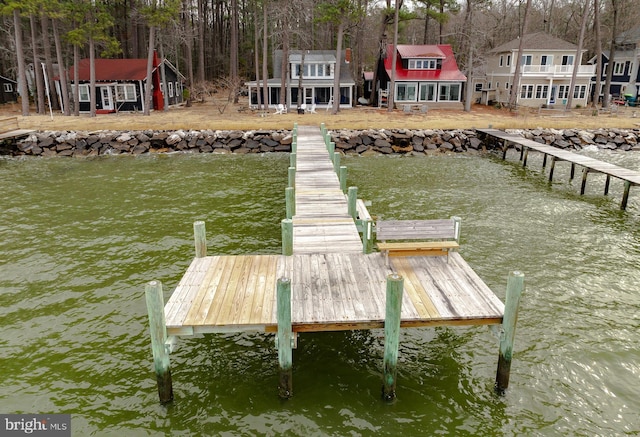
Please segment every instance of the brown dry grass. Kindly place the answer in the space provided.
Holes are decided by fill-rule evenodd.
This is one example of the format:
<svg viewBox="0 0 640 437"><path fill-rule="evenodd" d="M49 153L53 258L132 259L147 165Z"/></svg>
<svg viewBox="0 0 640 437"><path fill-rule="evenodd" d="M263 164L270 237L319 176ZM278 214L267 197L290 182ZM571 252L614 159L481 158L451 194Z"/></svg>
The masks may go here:
<svg viewBox="0 0 640 437"><path fill-rule="evenodd" d="M450 129L494 127L500 129L515 128L530 129L539 127L548 128L581 128L585 129L608 128L640 128L640 108L620 108L617 114L601 114L593 117L590 109L572 112L567 115L561 112L539 115L536 110L522 110L516 113L475 104L470 114L461 110L443 109L430 109L428 114L406 114L398 110L389 113L386 109L360 107L342 111L335 116L321 109L315 114L300 115L296 113L275 116L272 109L267 115L256 112L238 110L247 107L246 101L236 105L228 104L225 108L215 101L201 103L195 103L189 108L183 106L164 111L154 112L148 117L138 113L125 113L102 115L91 118L84 114L79 117L66 117L59 114L21 117L19 105L4 105L0 110L0 117L18 116L20 127L41 130L139 130L148 129L167 130L186 129L255 130L290 129L295 122L306 125L318 125L324 122L329 129L392 129L396 128L419 129Z"/></svg>

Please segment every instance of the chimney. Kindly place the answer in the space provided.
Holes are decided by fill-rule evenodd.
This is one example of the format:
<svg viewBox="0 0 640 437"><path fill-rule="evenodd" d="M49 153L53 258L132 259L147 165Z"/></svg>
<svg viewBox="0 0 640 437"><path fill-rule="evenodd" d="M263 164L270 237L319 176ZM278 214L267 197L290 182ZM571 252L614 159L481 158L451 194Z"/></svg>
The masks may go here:
<svg viewBox="0 0 640 437"><path fill-rule="evenodd" d="M346 48L345 53L345 61L348 65L351 61L352 56L352 52L351 48Z"/></svg>

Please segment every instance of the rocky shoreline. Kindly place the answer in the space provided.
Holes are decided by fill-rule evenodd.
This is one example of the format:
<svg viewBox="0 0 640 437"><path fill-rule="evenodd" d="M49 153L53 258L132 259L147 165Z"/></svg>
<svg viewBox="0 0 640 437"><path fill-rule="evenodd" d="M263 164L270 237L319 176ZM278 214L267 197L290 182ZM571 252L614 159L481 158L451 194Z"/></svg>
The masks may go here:
<svg viewBox="0 0 640 437"><path fill-rule="evenodd" d="M14 144L0 146L0 154L15 156L65 156L74 157L123 154L136 155L152 153L233 153L238 154L284 152L291 152L292 132L287 130L265 131L224 131L202 130L146 131L100 131L94 132L44 131L34 133ZM343 129L330 132L339 152L356 155L417 154L444 152L457 153L486 150L492 147L479 139L475 130L406 130L402 129L384 130L352 130ZM534 129L530 130L507 130L538 142L569 150L578 150L589 146L618 151L640 150L640 129L609 129L589 130L567 129Z"/></svg>

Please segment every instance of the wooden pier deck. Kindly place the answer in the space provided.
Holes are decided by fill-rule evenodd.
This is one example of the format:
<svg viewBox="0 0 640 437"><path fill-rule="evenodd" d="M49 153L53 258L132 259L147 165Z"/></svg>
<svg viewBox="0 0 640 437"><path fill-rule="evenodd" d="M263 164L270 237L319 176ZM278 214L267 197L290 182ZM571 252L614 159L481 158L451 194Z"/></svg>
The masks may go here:
<svg viewBox="0 0 640 437"><path fill-rule="evenodd" d="M401 326L501 324L505 306L474 272L459 254L454 252L448 257L421 256L391 259L388 266L380 253L365 254L354 220L347 212L347 204L318 128L300 127L298 131L295 187L294 246L293 255L218 255L195 258L165 306L166 327L168 335L192 335L200 333L247 331L275 332L277 328L276 313L276 282L279 277L290 277L292 293L292 327L294 332L361 329L383 327L385 316L385 284L388 275L395 271L404 277L404 295L402 305Z"/></svg>
<svg viewBox="0 0 640 437"><path fill-rule="evenodd" d="M585 192L587 177L589 172L606 174L606 180L604 194L607 195L609 190L610 178L614 177L623 181L625 186L620 208L624 210L627 206L629 193L631 185L640 185L640 172L604 162L585 156L527 139L515 134L508 133L494 129L478 129L477 131L502 143L503 158L506 158L506 153L509 147L517 145L521 147L520 159L526 167L529 150L533 150L544 154L543 169L547 165L547 156L551 157L549 180L552 181L556 161L566 161L572 164L570 178L574 178L576 165L583 167L581 194Z"/></svg>
<svg viewBox="0 0 640 437"><path fill-rule="evenodd" d="M19 128L18 117L10 117L8 118L0 118L0 142L11 139L15 139L25 137L29 135L34 132L34 130L28 129L23 129Z"/></svg>
<svg viewBox="0 0 640 437"><path fill-rule="evenodd" d="M318 128L302 126L298 130L298 140L295 183L295 214L293 218L293 250L294 254L305 253L330 252L353 253L362 252L362 242L352 217L348 213L348 205L333 164L329 157L323 136Z"/></svg>

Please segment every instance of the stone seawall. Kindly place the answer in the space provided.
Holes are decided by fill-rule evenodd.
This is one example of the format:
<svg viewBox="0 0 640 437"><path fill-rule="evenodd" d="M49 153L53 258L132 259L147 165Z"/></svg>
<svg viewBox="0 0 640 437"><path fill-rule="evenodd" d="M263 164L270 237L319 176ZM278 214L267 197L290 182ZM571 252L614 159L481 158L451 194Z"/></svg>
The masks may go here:
<svg viewBox="0 0 640 437"><path fill-rule="evenodd" d="M139 131L58 132L50 131L37 132L11 145L0 145L0 154L16 156L84 156L183 152L188 153L234 153L239 154L281 152L291 152L292 131L220 131L206 130L150 131ZM486 146L476 135L475 130L407 130L401 129L385 130L349 130L344 129L331 132L336 149L346 154L370 155L381 154L420 154L438 152L458 153L483 150ZM552 129L534 129L530 130L508 130L541 143L569 150L579 150L588 146L620 151L639 150L640 129L579 130L575 129L556 130Z"/></svg>

